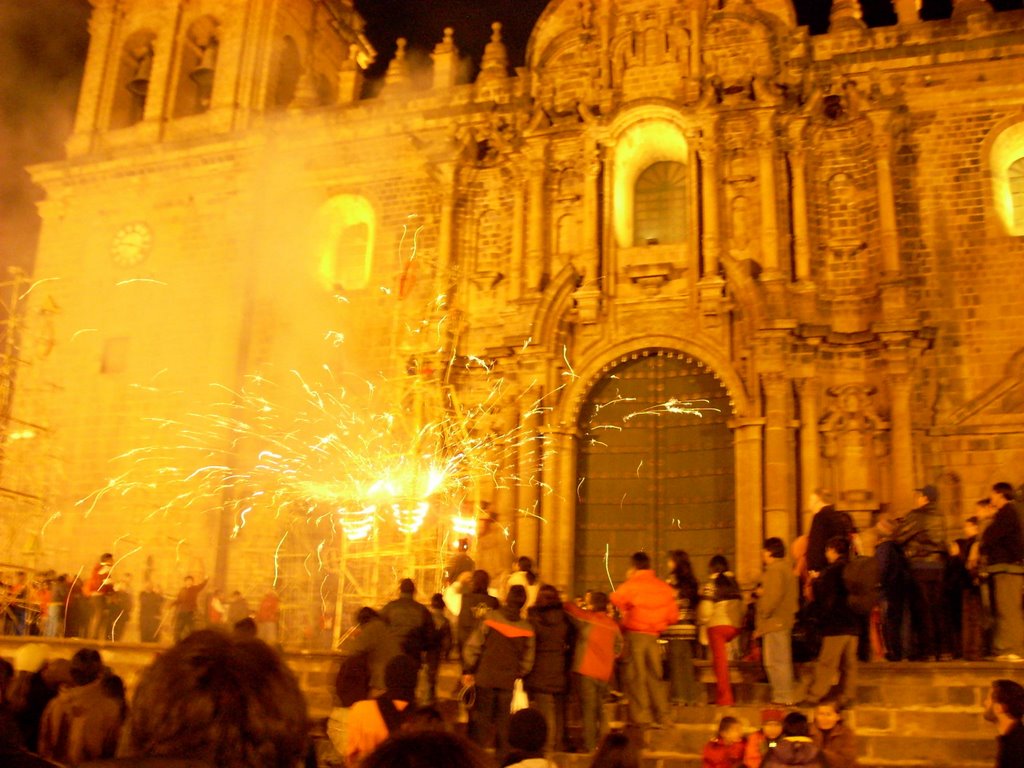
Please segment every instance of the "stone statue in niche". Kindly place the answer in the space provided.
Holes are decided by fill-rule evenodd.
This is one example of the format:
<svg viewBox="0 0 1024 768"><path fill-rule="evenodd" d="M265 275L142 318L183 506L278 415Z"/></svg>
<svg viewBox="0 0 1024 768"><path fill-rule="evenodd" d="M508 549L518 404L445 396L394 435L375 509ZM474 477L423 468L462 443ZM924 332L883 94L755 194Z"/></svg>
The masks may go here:
<svg viewBox="0 0 1024 768"><path fill-rule="evenodd" d="M855 504L875 505L880 496L880 482L877 459L888 453L888 441L884 438L890 425L878 415L874 402L876 387L861 383L832 387L827 390L829 400L825 414L820 423L823 455L832 470L830 474L836 478L840 496Z"/></svg>
<svg viewBox="0 0 1024 768"><path fill-rule="evenodd" d="M739 260L749 258L751 241L750 226L751 207L748 198L742 195L738 195L731 201L731 226L730 255Z"/></svg>

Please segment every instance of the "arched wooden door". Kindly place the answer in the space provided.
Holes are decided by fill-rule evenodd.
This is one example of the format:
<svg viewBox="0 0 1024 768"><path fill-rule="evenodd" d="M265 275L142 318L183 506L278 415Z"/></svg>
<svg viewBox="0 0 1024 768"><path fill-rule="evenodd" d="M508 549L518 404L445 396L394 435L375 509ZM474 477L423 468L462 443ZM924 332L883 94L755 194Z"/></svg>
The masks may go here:
<svg viewBox="0 0 1024 768"><path fill-rule="evenodd" d="M575 590L578 595L589 589L607 589L623 580L631 553L640 549L649 553L659 574L664 574L667 551L679 548L688 551L699 575L705 573L708 559L714 554L725 554L732 563L735 546L735 494L733 437L726 421L733 415L727 390L701 361L671 350L646 350L632 354L611 367L593 388L581 411L576 517ZM703 409L700 415L682 412L685 402Z"/></svg>

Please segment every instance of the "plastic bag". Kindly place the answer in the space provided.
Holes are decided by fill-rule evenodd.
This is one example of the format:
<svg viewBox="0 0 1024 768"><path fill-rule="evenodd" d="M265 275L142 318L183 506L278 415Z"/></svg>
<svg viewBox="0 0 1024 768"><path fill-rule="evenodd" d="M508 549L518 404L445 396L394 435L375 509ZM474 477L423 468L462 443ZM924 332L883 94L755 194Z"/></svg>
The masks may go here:
<svg viewBox="0 0 1024 768"><path fill-rule="evenodd" d="M511 702L510 710L512 714L529 706L529 701L521 679L516 679L514 685Z"/></svg>

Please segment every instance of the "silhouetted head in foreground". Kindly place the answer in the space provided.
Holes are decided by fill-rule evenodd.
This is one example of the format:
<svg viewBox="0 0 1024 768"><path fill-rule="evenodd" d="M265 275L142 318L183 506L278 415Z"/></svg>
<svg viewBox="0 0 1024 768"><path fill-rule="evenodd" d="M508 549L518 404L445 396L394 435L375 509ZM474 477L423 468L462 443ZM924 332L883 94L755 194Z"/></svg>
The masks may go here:
<svg viewBox="0 0 1024 768"><path fill-rule="evenodd" d="M306 754L308 726L305 701L295 678L278 654L262 641L229 636L211 629L195 632L159 657L143 673L132 702L128 755L190 759L220 766L244 766L248 768L295 768Z"/></svg>

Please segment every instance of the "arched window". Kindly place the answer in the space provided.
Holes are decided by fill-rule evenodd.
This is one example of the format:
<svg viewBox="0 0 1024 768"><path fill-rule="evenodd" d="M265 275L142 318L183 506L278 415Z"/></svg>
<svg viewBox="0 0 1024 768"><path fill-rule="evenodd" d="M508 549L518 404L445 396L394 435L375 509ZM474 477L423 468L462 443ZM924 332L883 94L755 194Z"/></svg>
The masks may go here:
<svg viewBox="0 0 1024 768"><path fill-rule="evenodd" d="M202 113L209 109L211 102L219 44L218 33L219 22L211 16L202 16L189 25L183 37L180 53L176 95L173 116L182 117Z"/></svg>
<svg viewBox="0 0 1024 768"><path fill-rule="evenodd" d="M1013 214L1014 229L1019 232L1024 232L1024 156L1010 164L1008 171L1009 192Z"/></svg>
<svg viewBox="0 0 1024 768"><path fill-rule="evenodd" d="M360 290L368 286L372 271L372 261L376 231L376 218L373 208L367 199L359 195L341 194L333 197L323 204L318 212L315 243L319 275L322 283L326 289L334 292Z"/></svg>
<svg viewBox="0 0 1024 768"><path fill-rule="evenodd" d="M995 134L987 158L991 176L993 200L996 212L1007 232L1014 236L1024 236L1024 121L1018 121L1007 126Z"/></svg>
<svg viewBox="0 0 1024 768"><path fill-rule="evenodd" d="M143 119L155 51L154 47L155 33L147 30L138 30L128 36L122 48L122 53L119 63L117 82L111 103L110 119L108 125L110 129L124 128L135 124Z"/></svg>
<svg viewBox="0 0 1024 768"><path fill-rule="evenodd" d="M685 239L686 181L686 170L684 165L677 162L661 161L648 166L637 179L634 194L634 245L683 243Z"/></svg>

